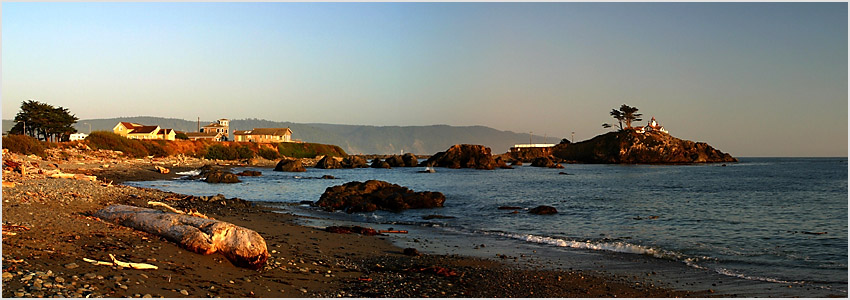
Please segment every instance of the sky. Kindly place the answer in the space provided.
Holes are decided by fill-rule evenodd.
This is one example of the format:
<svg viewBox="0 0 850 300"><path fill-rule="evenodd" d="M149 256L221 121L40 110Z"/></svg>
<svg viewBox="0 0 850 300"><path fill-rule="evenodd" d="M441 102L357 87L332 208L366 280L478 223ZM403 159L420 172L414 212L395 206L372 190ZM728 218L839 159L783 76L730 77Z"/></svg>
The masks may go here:
<svg viewBox="0 0 850 300"><path fill-rule="evenodd" d="M461 126L478 125L557 138L574 136L578 142L609 131L600 124L614 122L608 112L624 103L639 108L646 121L653 116L675 137L707 143L734 156L848 156L848 3L254 3L7 3L2 3L2 80L2 119L13 119L23 101L31 99L67 108L80 119L150 116L196 120L257 118L278 121L387 126L447 124Z"/></svg>

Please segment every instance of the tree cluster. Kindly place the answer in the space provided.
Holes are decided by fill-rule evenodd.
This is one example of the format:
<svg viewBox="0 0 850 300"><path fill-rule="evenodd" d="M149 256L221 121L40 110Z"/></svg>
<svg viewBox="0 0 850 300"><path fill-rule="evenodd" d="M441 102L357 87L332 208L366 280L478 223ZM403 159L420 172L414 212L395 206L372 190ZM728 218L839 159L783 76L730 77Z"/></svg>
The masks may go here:
<svg viewBox="0 0 850 300"><path fill-rule="evenodd" d="M622 104L619 110L613 108L610 115L618 121L618 128L621 130L631 128L631 123L637 121L641 121L642 114L636 113L639 109L635 107L631 107L625 104ZM614 126L610 124L606 123L602 125L605 128L609 128Z"/></svg>
<svg viewBox="0 0 850 300"><path fill-rule="evenodd" d="M8 132L11 134L22 134L46 141L67 141L70 135L78 131L72 126L77 122L78 118L70 113L68 109L61 107L55 107L51 105L32 100L27 100L22 103L20 112L16 115L14 120L17 124Z"/></svg>

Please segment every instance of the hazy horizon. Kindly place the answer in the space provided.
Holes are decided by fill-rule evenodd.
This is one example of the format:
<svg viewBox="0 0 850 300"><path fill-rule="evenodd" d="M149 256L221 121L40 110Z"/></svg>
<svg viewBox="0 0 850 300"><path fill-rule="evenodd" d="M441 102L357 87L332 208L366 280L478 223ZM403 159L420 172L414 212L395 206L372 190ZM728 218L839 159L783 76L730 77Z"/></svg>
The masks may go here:
<svg viewBox="0 0 850 300"><path fill-rule="evenodd" d="M478 125L506 131L569 138L574 131L577 142L607 132L600 124L614 121L607 113L625 103L639 108L645 121L654 116L674 137L705 142L736 157L817 156L846 157L848 148L847 3L2 3L2 119L13 119L23 101L31 99L67 108L81 119L117 118L123 116L150 116L188 120L243 119L252 118L286 122L379 126Z"/></svg>

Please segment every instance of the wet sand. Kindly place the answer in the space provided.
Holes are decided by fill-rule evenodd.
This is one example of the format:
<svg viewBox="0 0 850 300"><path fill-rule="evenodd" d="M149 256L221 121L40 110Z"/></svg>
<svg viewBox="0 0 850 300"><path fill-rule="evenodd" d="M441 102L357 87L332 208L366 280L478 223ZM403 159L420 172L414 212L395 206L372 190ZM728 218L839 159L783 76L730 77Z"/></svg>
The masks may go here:
<svg viewBox="0 0 850 300"><path fill-rule="evenodd" d="M272 208L236 199L209 199L120 185L123 181L173 178L175 174L160 174L154 171L153 165L165 165L176 171L192 169L209 162L198 160L177 162L173 161L97 159L44 161L8 153L3 160L35 161L41 168L58 168L65 172L98 175L97 182L69 179L54 179L38 174L22 175L15 171L3 171L3 181L16 184L2 189L4 235L2 245L3 297L217 297L709 297L717 295L706 291L675 290L651 285L644 280L602 275L593 272L545 269L529 264L507 263L498 258L486 259L460 255L405 255L402 248L392 245L389 236L369 236L336 234L297 224L298 217L273 212ZM220 254L206 256L189 252L160 237L102 221L90 214L112 203L146 206L147 201L160 201L182 210L194 209L211 217L255 230L265 238L271 256L263 269L258 271L235 267ZM126 262L142 262L159 266L158 270L136 270L85 263L82 258L109 261L109 253Z"/></svg>

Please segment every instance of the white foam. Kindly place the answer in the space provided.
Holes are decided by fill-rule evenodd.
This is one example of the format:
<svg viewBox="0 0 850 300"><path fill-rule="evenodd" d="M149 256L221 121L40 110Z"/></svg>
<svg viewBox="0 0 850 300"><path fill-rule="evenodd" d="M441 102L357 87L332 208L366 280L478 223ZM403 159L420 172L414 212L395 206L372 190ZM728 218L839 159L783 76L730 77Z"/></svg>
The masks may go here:
<svg viewBox="0 0 850 300"><path fill-rule="evenodd" d="M196 176L200 174L201 170L197 169L199 170L193 170L181 172L177 172L174 174L178 175L191 176Z"/></svg>
<svg viewBox="0 0 850 300"><path fill-rule="evenodd" d="M505 237L512 238L534 243L552 245L560 247L564 247L580 249L600 250L624 253L628 253L650 255L657 258L680 259L682 255L669 251L661 250L643 246L622 242L607 242L575 241L549 237L537 236L529 234L522 234L498 233L497 234Z"/></svg>

